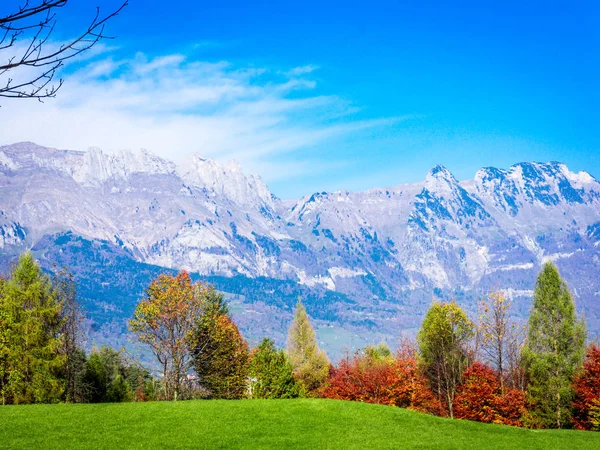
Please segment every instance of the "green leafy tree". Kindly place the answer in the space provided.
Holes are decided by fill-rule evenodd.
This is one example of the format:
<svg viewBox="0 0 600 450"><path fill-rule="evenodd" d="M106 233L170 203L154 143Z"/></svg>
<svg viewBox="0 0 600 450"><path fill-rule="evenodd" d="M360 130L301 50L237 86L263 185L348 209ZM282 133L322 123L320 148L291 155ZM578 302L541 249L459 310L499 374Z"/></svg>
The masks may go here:
<svg viewBox="0 0 600 450"><path fill-rule="evenodd" d="M91 403L97 403L104 402L109 383L109 375L106 366L99 353L93 352L85 363L81 381L86 387L85 401Z"/></svg>
<svg viewBox="0 0 600 450"><path fill-rule="evenodd" d="M253 350L250 357L249 373L250 381L251 398L295 398L299 396L301 389L294 377L293 368L285 352L276 348L273 340L265 338L258 347Z"/></svg>
<svg viewBox="0 0 600 450"><path fill-rule="evenodd" d="M573 396L572 382L576 372L581 366L584 358L586 333L584 321L577 318L573 299L566 284L562 279L556 266L551 263L546 263L538 277L534 294L533 305L528 324L528 340L523 352L524 361L529 381L528 392L534 423L544 426L560 428L569 424L571 419L571 403Z"/></svg>
<svg viewBox="0 0 600 450"><path fill-rule="evenodd" d="M27 252L20 257L8 280L2 283L2 293L0 301L0 388L3 403L50 403L59 401L64 391L64 383L59 374L65 363L65 356L60 352L61 342L60 330L62 325L61 316L61 306L49 279L42 271L31 253Z"/></svg>
<svg viewBox="0 0 600 450"><path fill-rule="evenodd" d="M417 338L422 368L428 379L432 389L440 401L446 404L450 417L454 417L454 398L458 387L462 380L462 374L469 364L468 349L468 343L474 335L474 325L458 305L454 301L450 303L434 302L425 317Z"/></svg>
<svg viewBox="0 0 600 450"><path fill-rule="evenodd" d="M287 352L294 370L294 374L306 394L310 396L316 394L319 388L323 386L329 374L330 363L325 352L321 350L318 346L315 333L305 309L300 300L297 305L293 320L288 332L287 347Z"/></svg>
<svg viewBox="0 0 600 450"><path fill-rule="evenodd" d="M139 376L144 376L137 365L129 363L125 358L122 351L118 351L108 346L103 346L98 350L93 350L85 364L80 383L86 388L86 394L85 401L90 403L113 402L123 402L133 400L134 394L134 388L138 389L138 380Z"/></svg>

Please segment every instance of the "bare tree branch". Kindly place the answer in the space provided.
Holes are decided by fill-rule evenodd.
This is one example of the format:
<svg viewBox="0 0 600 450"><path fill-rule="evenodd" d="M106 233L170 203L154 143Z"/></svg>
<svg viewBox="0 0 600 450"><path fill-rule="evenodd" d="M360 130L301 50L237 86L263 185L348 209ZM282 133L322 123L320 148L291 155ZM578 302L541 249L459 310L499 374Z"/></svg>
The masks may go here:
<svg viewBox="0 0 600 450"><path fill-rule="evenodd" d="M128 4L128 0L124 1L119 8L104 17L100 16L100 8L97 7L93 19L86 29L78 36L56 48L51 47L49 40L56 26L56 9L66 6L69 0L40 0L33 5L27 0L16 12L0 18L0 76L9 75L8 79L0 85L0 97L15 98L35 98L40 99L54 97L63 84L62 78L53 84L57 70L63 66L65 61L69 60L90 49L100 41L114 38L104 34L105 25L111 19L119 14ZM8 74L21 68L40 69L34 75L30 75L23 81L16 81ZM16 46L21 38L29 44L22 50Z"/></svg>

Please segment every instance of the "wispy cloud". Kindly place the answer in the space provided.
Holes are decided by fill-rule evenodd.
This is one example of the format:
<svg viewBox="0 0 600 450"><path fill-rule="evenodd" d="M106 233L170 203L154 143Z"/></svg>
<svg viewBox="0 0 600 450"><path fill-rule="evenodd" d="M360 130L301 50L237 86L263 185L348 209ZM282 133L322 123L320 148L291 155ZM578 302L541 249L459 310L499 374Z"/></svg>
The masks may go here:
<svg viewBox="0 0 600 450"><path fill-rule="evenodd" d="M152 58L140 53L129 59L120 59L107 48L103 53L69 68L65 84L56 98L43 102L18 101L4 102L0 108L1 140L5 143L28 140L59 148L80 149L96 146L109 150L147 148L165 157L179 160L193 151L218 159L237 158L246 169L259 172L267 181L289 176L301 176L304 171L314 171L315 167L297 153L303 149L368 129L388 126L405 118L387 118L371 120L353 119L358 108L334 95L324 95L315 93L316 81L309 77L318 67L312 65L297 67L285 71L253 67L237 67L226 61L212 62L194 60L181 54L170 54ZM294 157L286 160L286 155L296 152ZM329 164L322 166L321 171L333 166Z"/></svg>
<svg viewBox="0 0 600 450"><path fill-rule="evenodd" d="M309 74L313 72L319 68L318 66L310 65L304 65L306 66L302 66L296 67L291 69L286 72L284 72L287 76L292 77Z"/></svg>

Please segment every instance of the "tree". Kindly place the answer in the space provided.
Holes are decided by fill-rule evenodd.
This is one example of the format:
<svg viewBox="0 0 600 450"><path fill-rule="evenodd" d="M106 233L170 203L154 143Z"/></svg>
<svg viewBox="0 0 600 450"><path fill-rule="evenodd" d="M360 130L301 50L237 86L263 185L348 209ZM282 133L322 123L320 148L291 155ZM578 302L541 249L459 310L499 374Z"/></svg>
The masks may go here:
<svg viewBox="0 0 600 450"><path fill-rule="evenodd" d="M57 25L57 11L66 6L70 0L39 0L30 3L29 0L24 0L21 6L17 6L8 14L0 18L0 96L11 98L34 98L41 99L55 96L64 82L61 78L57 84L51 84L57 72L65 62L90 49L101 40L112 38L104 34L105 24L122 11L128 4L127 0L117 9L104 17L100 17L100 9L96 7L96 12L90 24L74 38L60 44L53 44L50 39Z"/></svg>
<svg viewBox="0 0 600 450"><path fill-rule="evenodd" d="M299 396L300 392L300 387L295 380L292 367L287 355L283 350L277 350L273 340L265 338L252 352L250 356L249 372L250 382L250 390L252 398L294 398Z"/></svg>
<svg viewBox="0 0 600 450"><path fill-rule="evenodd" d="M455 399L455 418L516 426L522 426L525 412L525 392L515 389L504 389L499 381L499 374L489 367L476 361L463 374L463 382L459 385Z"/></svg>
<svg viewBox="0 0 600 450"><path fill-rule="evenodd" d="M183 271L175 276L161 275L154 280L147 289L145 298L138 304L134 313L134 317L129 323L129 329L137 335L139 340L149 346L162 368L164 389L167 398L177 400L183 384L186 380L191 363L190 345L193 331L202 315L205 298L214 294L214 288L198 283L193 284L187 272Z"/></svg>
<svg viewBox="0 0 600 450"><path fill-rule="evenodd" d="M510 319L510 313L512 302L500 292L491 292L486 299L481 301L479 307L479 323L477 328L480 351L484 359L496 369L501 390L507 380L512 385L516 382L513 375L518 369L520 357L521 339L521 328Z"/></svg>
<svg viewBox="0 0 600 450"><path fill-rule="evenodd" d="M316 339L316 335L305 309L300 300L297 305L293 320L288 332L287 347L287 352L294 370L294 374L307 395L315 395L317 391L323 384L326 381L329 371L330 364L325 352L319 349Z"/></svg>
<svg viewBox="0 0 600 450"><path fill-rule="evenodd" d="M86 387L86 392L85 401L92 403L99 403L105 400L108 383L108 374L103 362L99 354L94 351L89 357L84 366L82 377L82 381Z"/></svg>
<svg viewBox="0 0 600 450"><path fill-rule="evenodd" d="M392 355L386 347L368 347L358 352L351 358L347 356L336 366L331 368L328 380L321 392L322 397L334 399L357 401L401 407L441 415L443 411L439 402L428 387L426 379L419 370L414 351L406 349L401 350L397 355Z"/></svg>
<svg viewBox="0 0 600 450"><path fill-rule="evenodd" d="M65 358L60 352L61 341L59 333L62 326L60 313L61 307L48 277L42 273L41 269L30 252L21 255L8 280L2 283L2 295L0 299L0 320L1 324L0 345L0 387L3 403L49 403L58 401L64 390L64 384L59 374L64 365Z"/></svg>
<svg viewBox="0 0 600 450"><path fill-rule="evenodd" d="M431 387L441 402L446 404L449 416L454 418L453 403L457 388L462 380L462 374L469 362L467 347L469 341L474 335L473 324L462 310L455 302L447 303L434 302L425 317L417 338L422 368L428 379Z"/></svg>
<svg viewBox="0 0 600 450"><path fill-rule="evenodd" d="M583 364L583 368L575 378L574 385L575 397L573 403L574 410L573 415L573 421L576 428L583 430L593 430L600 431L600 391L600 347L597 345L591 345L587 351L586 358Z"/></svg>
<svg viewBox="0 0 600 450"><path fill-rule="evenodd" d="M584 356L586 332L583 320L577 320L573 299L566 284L561 278L556 266L549 262L544 265L537 281L534 294L533 305L528 324L528 339L523 355L529 383L528 389L532 418L542 426L561 428L569 424L571 415L571 403L573 395L572 383L574 375L581 365Z"/></svg>
<svg viewBox="0 0 600 450"><path fill-rule="evenodd" d="M137 365L131 363L124 358L123 351L118 351L108 346L103 346L98 350L93 350L85 364L81 379L81 384L86 388L86 395L83 401L92 403L111 402L121 402L134 400L134 387L137 387L138 380L136 375L140 373Z"/></svg>
<svg viewBox="0 0 600 450"><path fill-rule="evenodd" d="M214 308L209 308L199 321L195 330L192 347L193 363L200 385L209 391L212 397L230 399L242 398L246 396L249 352L248 345L241 335L235 323L225 314L219 314Z"/></svg>
<svg viewBox="0 0 600 450"><path fill-rule="evenodd" d="M81 386L77 386L78 376L82 371L85 360L85 355L82 350L83 344L83 330L82 326L84 318L83 310L77 299L77 293L73 275L65 268L56 271L53 280L53 287L57 296L57 299L61 306L60 316L62 325L60 330L61 340L60 352L65 358L65 364L63 370L63 375L66 380L65 395L66 401L70 402L74 402L82 395Z"/></svg>

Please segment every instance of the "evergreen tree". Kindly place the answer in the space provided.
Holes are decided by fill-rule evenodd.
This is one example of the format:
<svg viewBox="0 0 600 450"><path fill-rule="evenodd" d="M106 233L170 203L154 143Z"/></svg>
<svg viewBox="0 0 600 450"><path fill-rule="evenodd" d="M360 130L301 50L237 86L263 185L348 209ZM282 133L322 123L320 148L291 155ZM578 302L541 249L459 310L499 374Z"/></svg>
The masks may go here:
<svg viewBox="0 0 600 450"><path fill-rule="evenodd" d="M251 394L252 398L294 398L299 396L300 392L300 386L296 383L293 372L293 369L285 352L276 348L273 340L265 338L256 349L252 352L250 361L249 372L251 383Z"/></svg>
<svg viewBox="0 0 600 450"><path fill-rule="evenodd" d="M44 274L31 253L27 252L21 256L9 279L2 283L2 294L0 298L0 319L1 323L0 346L0 388L3 403L45 403L58 401L64 390L64 383L59 374L65 363L65 357L60 353L61 341L59 333L62 325L61 316L61 307L48 277Z"/></svg>
<svg viewBox="0 0 600 450"><path fill-rule="evenodd" d="M584 356L586 332L583 320L577 320L573 299L566 284L561 278L556 265L546 262L537 280L532 307L528 325L528 341L523 353L529 384L528 391L534 420L541 425L560 428L569 424L571 419L571 401L573 397L572 381L577 370L581 367Z"/></svg>
<svg viewBox="0 0 600 450"><path fill-rule="evenodd" d="M315 333L305 309L300 300L297 305L293 320L288 332L287 347L287 352L294 370L294 375L307 395L314 395L327 379L329 373L330 363L325 352L321 350L318 346Z"/></svg>
<svg viewBox="0 0 600 450"><path fill-rule="evenodd" d="M434 302L432 306L427 313L417 337L422 368L428 378L432 389L440 401L446 404L450 417L454 417L453 404L457 389L462 380L462 375L469 363L467 344L474 334L474 326L463 311L455 302L447 303Z"/></svg>
<svg viewBox="0 0 600 450"><path fill-rule="evenodd" d="M235 323L225 314L219 314L219 308L209 310L199 321L194 334L192 352L193 364L198 377L199 384L210 392L212 398L224 398L228 399L243 398L246 394L249 354L248 345L241 335Z"/></svg>

